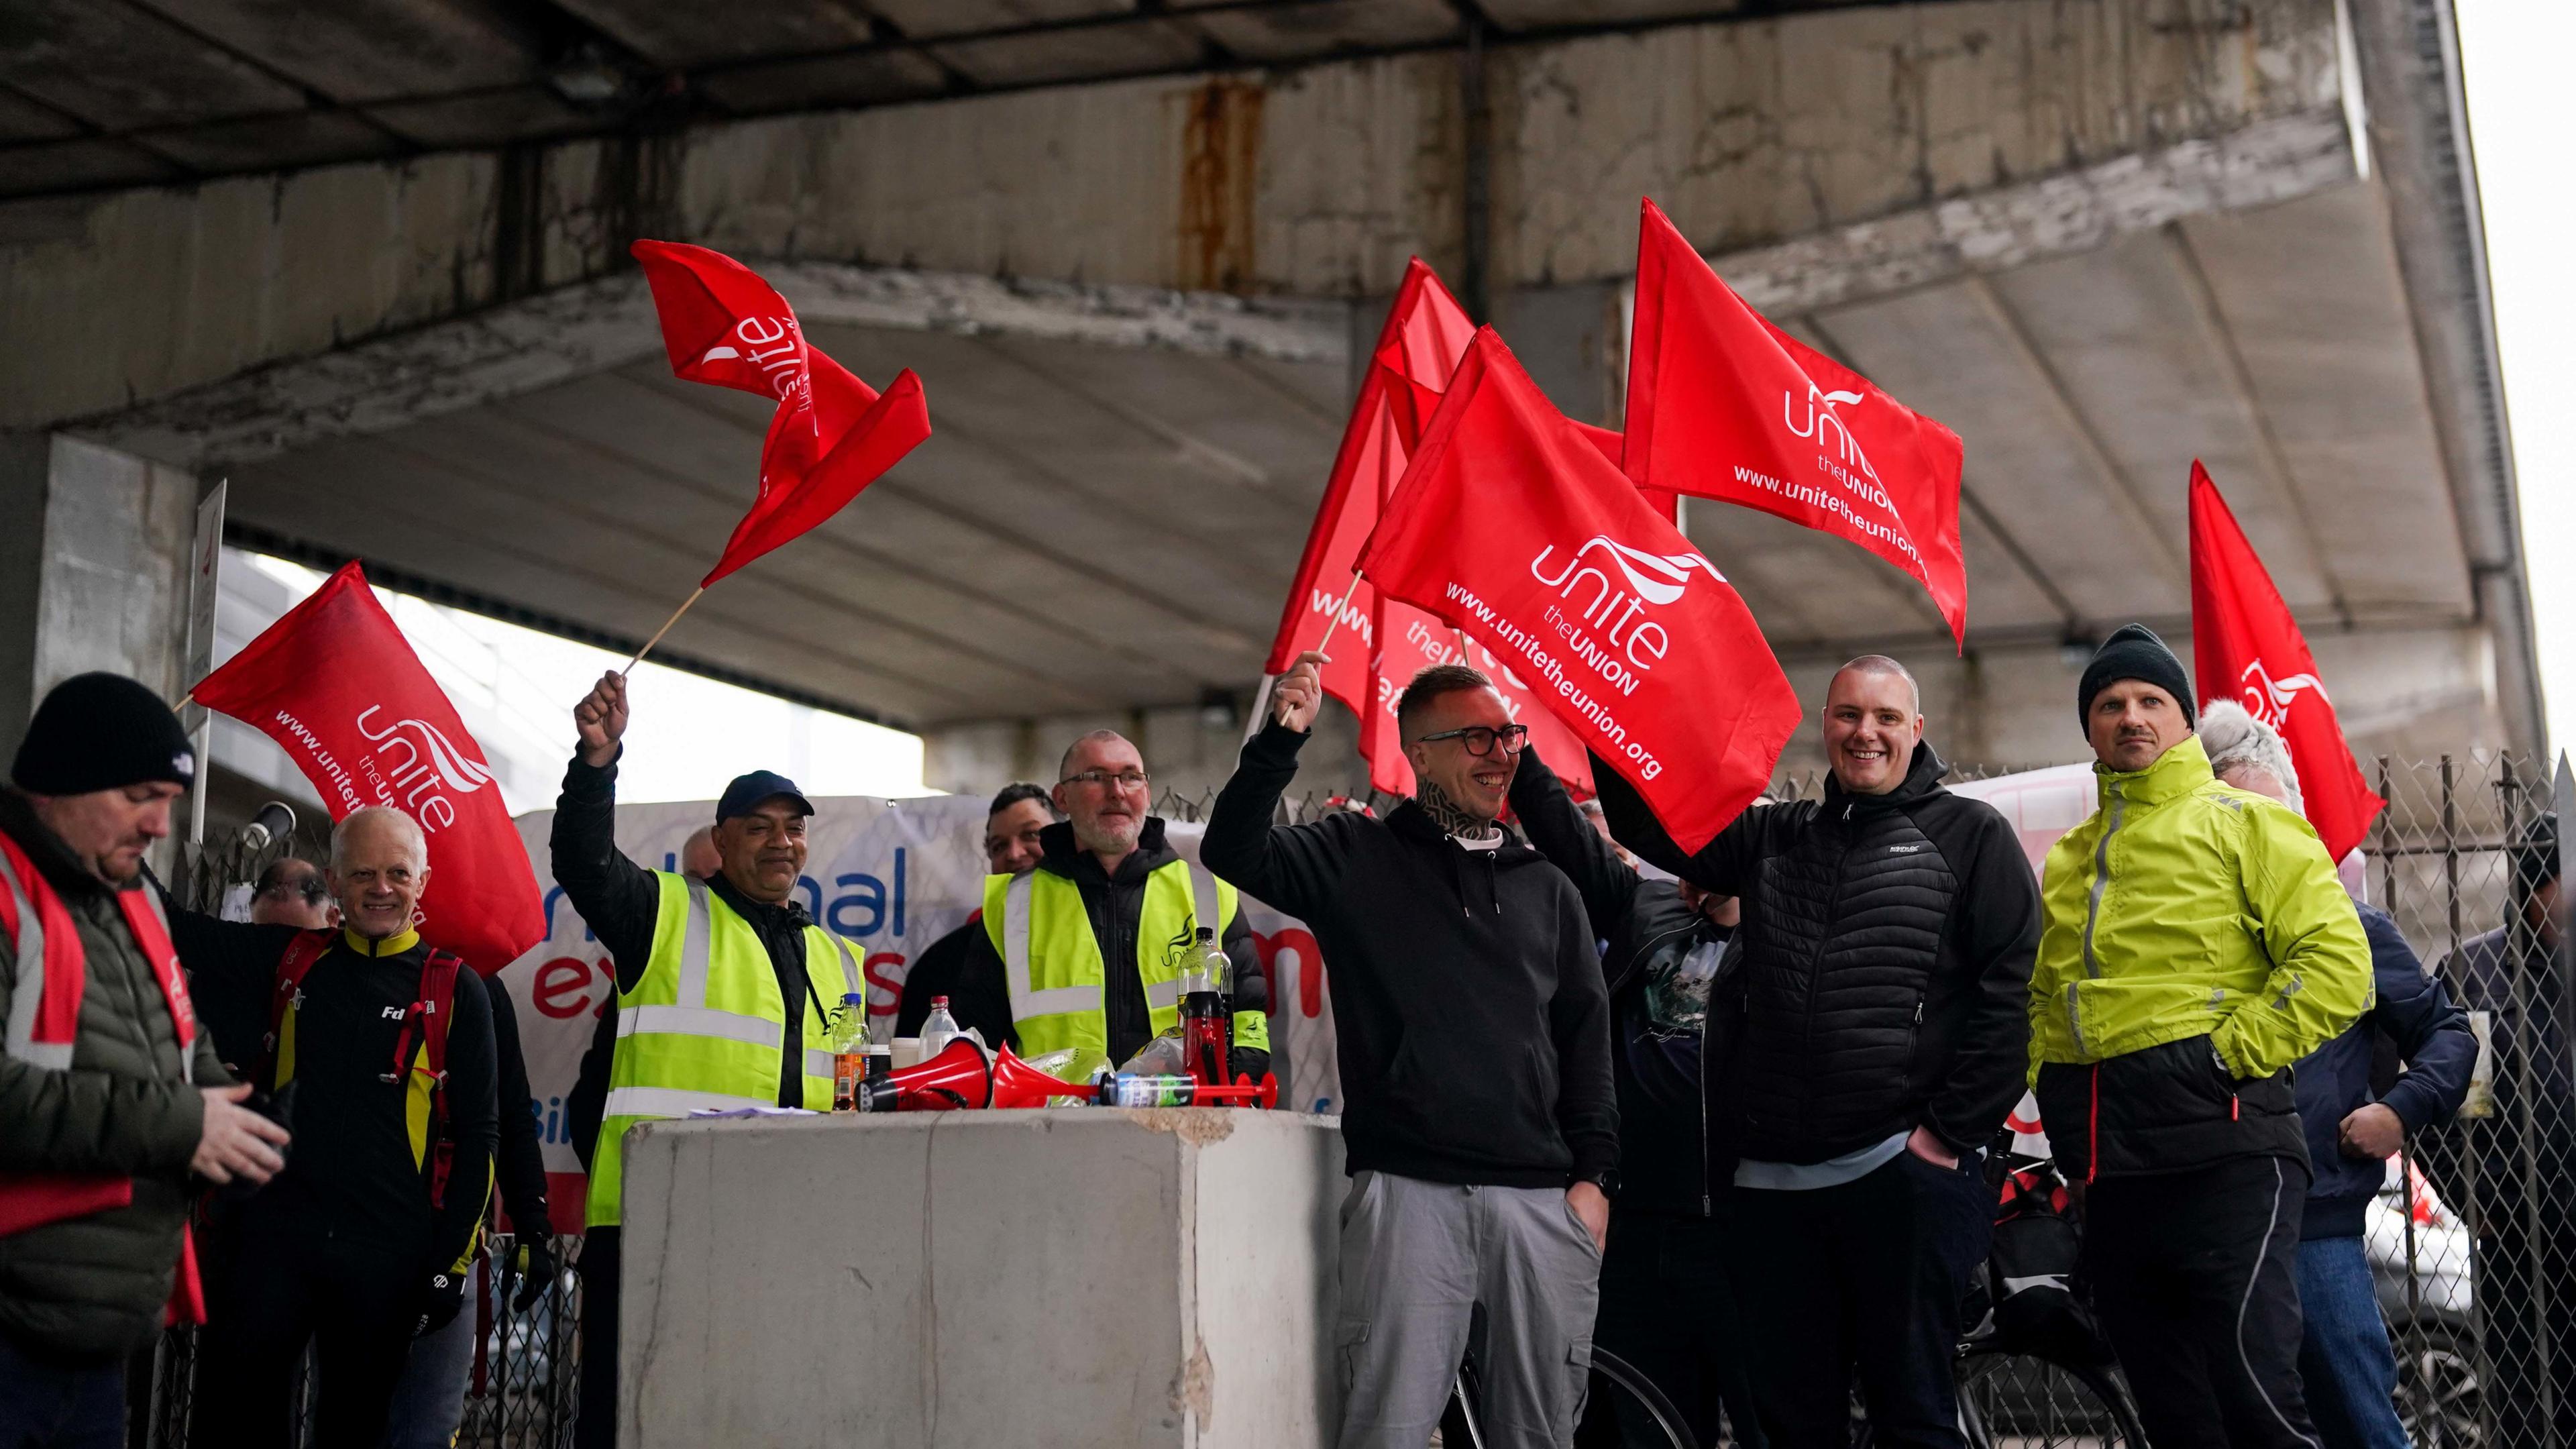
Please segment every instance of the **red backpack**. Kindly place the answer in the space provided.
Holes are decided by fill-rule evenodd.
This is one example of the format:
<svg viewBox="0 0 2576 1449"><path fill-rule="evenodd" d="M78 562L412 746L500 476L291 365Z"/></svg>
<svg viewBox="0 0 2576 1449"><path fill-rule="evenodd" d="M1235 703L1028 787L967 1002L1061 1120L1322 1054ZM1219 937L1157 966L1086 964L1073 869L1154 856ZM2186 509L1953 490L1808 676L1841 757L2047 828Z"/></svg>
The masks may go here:
<svg viewBox="0 0 2576 1449"><path fill-rule="evenodd" d="M430 1109L426 1142L417 1145L429 1170L433 1205L442 1205L452 1160L452 1145L445 1139L448 1029L452 1017L457 977L464 964L456 955L432 949L425 958L415 999L404 1011L389 1069L378 1077L385 1084L401 1083L415 1071L427 1076L430 1086ZM341 933L335 930L300 931L279 961L258 1077L274 1093L287 1084L277 1079L279 1049L289 1011L300 1002L302 982Z"/></svg>

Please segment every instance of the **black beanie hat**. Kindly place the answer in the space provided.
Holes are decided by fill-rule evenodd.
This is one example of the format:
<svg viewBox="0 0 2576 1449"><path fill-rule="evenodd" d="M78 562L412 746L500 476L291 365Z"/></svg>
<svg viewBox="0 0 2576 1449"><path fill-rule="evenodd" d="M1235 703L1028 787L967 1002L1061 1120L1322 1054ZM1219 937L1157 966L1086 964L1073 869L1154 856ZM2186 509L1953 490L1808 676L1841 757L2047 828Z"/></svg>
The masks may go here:
<svg viewBox="0 0 2576 1449"><path fill-rule="evenodd" d="M19 789L42 795L77 795L149 782L190 785L196 766L194 750L176 715L156 693L137 681L111 673L95 672L74 676L53 687L36 710L14 759L11 778Z"/></svg>
<svg viewBox="0 0 2576 1449"><path fill-rule="evenodd" d="M2079 725L2089 734L2089 705L2102 689L2121 679L2136 679L2153 685L2172 695L2182 710L2187 728L2197 727L2196 702L2189 677L2180 660L2151 629L2135 623L2121 627L2102 643L2082 673L2078 698Z"/></svg>

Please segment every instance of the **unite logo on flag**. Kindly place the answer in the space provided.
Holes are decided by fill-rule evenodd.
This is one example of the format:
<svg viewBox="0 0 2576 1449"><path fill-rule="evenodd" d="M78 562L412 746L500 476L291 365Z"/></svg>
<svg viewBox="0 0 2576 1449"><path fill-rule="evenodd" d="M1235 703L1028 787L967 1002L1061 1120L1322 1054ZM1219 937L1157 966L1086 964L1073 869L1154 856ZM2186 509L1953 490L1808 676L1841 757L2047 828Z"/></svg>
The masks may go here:
<svg viewBox="0 0 2576 1449"><path fill-rule="evenodd" d="M2240 677L2242 702L2250 714L2279 730L2286 729L2290 712L2302 692L2313 690L2319 699L2332 703L2319 678L2311 673L2288 674L2274 680L2259 657L2246 664Z"/></svg>
<svg viewBox="0 0 2576 1449"><path fill-rule="evenodd" d="M1670 605L1684 597L1694 568L1723 584L1723 575L1697 551L1661 555L1626 545L1605 534L1595 534L1551 578L1546 567L1556 545L1549 544L1530 562L1531 575L1579 610L1572 620L1552 605L1544 616L1570 648L1622 694L1633 693L1641 676L1667 655L1672 641L1666 627L1650 617L1639 618L1648 605ZM1627 583L1619 588L1601 568L1586 564L1583 557L1597 549ZM1601 630L1597 640L1585 630ZM1580 597L1588 584L1589 598Z"/></svg>

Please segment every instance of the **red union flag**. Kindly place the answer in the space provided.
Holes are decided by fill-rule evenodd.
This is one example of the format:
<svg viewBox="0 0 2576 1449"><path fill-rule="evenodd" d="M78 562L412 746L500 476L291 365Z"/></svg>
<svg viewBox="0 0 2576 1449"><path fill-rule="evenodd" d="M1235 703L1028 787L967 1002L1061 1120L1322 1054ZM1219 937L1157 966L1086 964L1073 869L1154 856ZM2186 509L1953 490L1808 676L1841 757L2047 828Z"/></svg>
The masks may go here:
<svg viewBox="0 0 2576 1449"><path fill-rule="evenodd" d="M2306 642L2284 600L2205 469L2196 459L2191 472L2189 517L2193 647L2197 692L2203 702L2232 698L2280 733L2297 770L2307 818L2338 862L2361 843L2385 802L2369 789L2350 750Z"/></svg>
<svg viewBox="0 0 2576 1449"><path fill-rule="evenodd" d="M1650 200L1643 202L1625 423L1624 470L1640 486L1742 504L1848 539L1920 581L1963 648L1966 587L1959 529L1963 445L1951 430L1906 408L1862 377L1778 329L1734 294Z"/></svg>
<svg viewBox="0 0 2576 1449"><path fill-rule="evenodd" d="M1493 677L1516 715L1531 726L1544 754L1579 795L1591 793L1590 773L1581 752L1545 710L1530 707L1529 687L1488 654L1470 659L1450 628L1412 606L1383 598L1364 580L1352 581L1357 555L1401 478L1475 328L1427 264L1411 260L1366 371L1265 667L1269 674L1282 673L1332 631L1333 648L1320 676L1325 691L1354 711L1360 722L1359 752L1370 765L1370 785L1389 794L1411 795L1415 784L1396 729L1395 702L1417 669L1442 663L1471 662ZM1618 434L1594 428L1596 443L1615 454Z"/></svg>
<svg viewBox="0 0 2576 1449"><path fill-rule="evenodd" d="M1363 551L1362 566L1380 590L1446 619L1504 662L1583 745L1629 778L1683 848L1700 848L1760 793L1800 717L1796 698L1743 603L1723 577L1535 386L1493 331L1478 332L1394 500Z"/></svg>
<svg viewBox="0 0 2576 1449"><path fill-rule="evenodd" d="M705 587L825 521L930 434L921 382L906 368L881 396L809 344L791 308L765 281L733 259L705 248L646 239L631 248L651 288L673 372L679 378L773 397L779 402L763 445L757 499L700 585Z"/></svg>
<svg viewBox="0 0 2576 1449"><path fill-rule="evenodd" d="M192 690L196 701L263 732L287 752L320 795L335 822L362 806L392 806L417 819L427 839L431 879L420 900L422 937L488 975L501 969L545 936L542 905L529 860L481 750L352 561Z"/></svg>

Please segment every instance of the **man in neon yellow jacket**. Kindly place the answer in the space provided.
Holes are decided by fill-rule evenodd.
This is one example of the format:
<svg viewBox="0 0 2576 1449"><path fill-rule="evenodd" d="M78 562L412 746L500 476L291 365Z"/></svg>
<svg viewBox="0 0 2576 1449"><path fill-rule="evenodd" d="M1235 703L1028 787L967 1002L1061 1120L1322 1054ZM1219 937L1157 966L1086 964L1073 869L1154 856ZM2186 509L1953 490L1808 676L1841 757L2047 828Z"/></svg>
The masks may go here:
<svg viewBox="0 0 2576 1449"><path fill-rule="evenodd" d="M2086 1249L2099 1316L2130 1378L2150 1440L2161 1446L2316 1446L2295 1363L2302 1328L2294 1272L2309 1170L2288 1067L2350 1024L2371 1004L2373 973L2366 935L2317 836L2301 816L2267 798L2217 782L2197 736L2193 696L2184 666L2149 629L2131 624L2107 640L2082 675L2079 714L2097 758L2100 808L2052 849L2043 874L2045 925L2031 988L2033 1083L2058 1164L2085 1192Z"/></svg>

